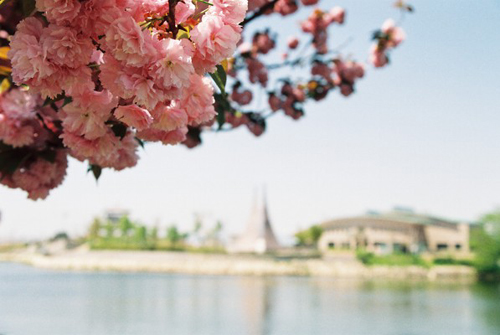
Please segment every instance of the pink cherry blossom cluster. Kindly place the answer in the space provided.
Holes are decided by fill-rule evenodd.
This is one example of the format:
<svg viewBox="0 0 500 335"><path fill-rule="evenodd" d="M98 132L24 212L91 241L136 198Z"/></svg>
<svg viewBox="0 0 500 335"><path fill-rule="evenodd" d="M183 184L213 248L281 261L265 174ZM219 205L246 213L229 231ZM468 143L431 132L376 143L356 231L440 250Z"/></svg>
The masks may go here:
<svg viewBox="0 0 500 335"><path fill-rule="evenodd" d="M177 144L186 140L188 128L210 123L216 114L214 107L214 91L211 81L204 74L216 71L216 66L234 53L241 36L242 27L238 24L243 21L247 10L247 0L212 0L210 7L195 0L152 0L144 1L122 0L36 0L37 13L20 22L11 41L8 55L12 65L12 77L15 84L29 86L29 91L14 89L5 96L0 121L0 139L6 144L15 147L45 143L45 134L33 110L40 105L40 100L52 101L52 112L57 114L59 129L54 133L72 157L96 166L118 170L136 165L138 158L136 151L141 140L156 141L166 144ZM24 99L13 107L12 99ZM63 96L65 104L59 103ZM41 108L41 114L48 108ZM44 181L45 186L53 184Z"/></svg>
<svg viewBox="0 0 500 335"><path fill-rule="evenodd" d="M17 168L12 174L2 174L1 184L11 188L18 188L27 192L30 199L34 200L43 199L48 196L50 191L60 185L65 178L67 166L67 154L62 150L54 151L55 156L51 160L38 156L31 157L24 163L22 167Z"/></svg>
<svg viewBox="0 0 500 335"><path fill-rule="evenodd" d="M260 136L265 130L265 119L277 111L282 110L285 115L297 120L304 115L304 103L309 97L318 100L323 99L330 90L338 86L342 94L346 96L352 93L355 79L362 77L365 69L359 63L337 61L335 66L331 67L320 61L313 62L312 78L309 82L295 83L291 80L287 79L283 81L281 87L268 92L268 102L271 114L263 115L254 111L242 112L240 108L250 105L254 95L252 91L244 87L243 81L239 77L239 73L247 73L248 77L247 82L267 89L270 77L269 70L274 67L264 63L261 57L268 54L276 48L277 36L268 29L254 32L251 42L244 42L239 47L237 56L229 64L229 75L235 78L235 82L232 86L232 93L228 96L235 106L216 104L216 108L223 110L225 115L224 121L234 129L244 125L256 136ZM333 7L330 11L323 11L315 8L307 20L301 23L302 30L311 36L313 45L318 55L323 55L328 53L327 42L328 37L327 30L333 23L344 24L345 10L339 7ZM296 11L298 7L298 2L293 0L277 1L249 1L249 8L255 12L265 15L273 13L287 15ZM288 46L290 50L295 50L301 43L297 37L293 36L288 39ZM303 0L302 5L317 5L318 0L309 1ZM319 70L321 62L327 70L323 74L315 72ZM284 65L293 64L286 53ZM351 68L355 68L358 76L353 76Z"/></svg>
<svg viewBox="0 0 500 335"><path fill-rule="evenodd" d="M216 103L216 109L225 111L222 123L218 120L218 128L228 123L233 129L245 125L255 136L260 136L265 129L266 119L281 110L288 116L296 120L304 116L305 104L308 99L323 100L331 90L337 89L342 96L347 97L354 93L356 82L365 76L365 65L350 58L345 59L330 46L328 29L332 26L344 24L346 13L343 8L336 6L328 10L314 8L308 18L300 23L301 30L310 37L309 42L300 40L297 36L290 36L287 41L288 51L283 54L283 64L269 64L264 61L266 55L276 48L278 36L267 29L255 32L250 42L241 43L236 57L230 60L228 74L235 79L227 104ZM243 23L248 23L259 16L275 13L286 15L296 12L301 4L307 6L319 4L319 0L249 0L249 14ZM385 57L388 50L398 45L404 37L401 30L388 20L378 35L378 48ZM310 66L310 79L295 79L292 74L283 78L271 78L271 70L281 68L306 67ZM255 112L255 105L252 101L253 97L259 95L245 86L253 83L256 90L267 90L269 113L263 111ZM404 12L408 12L408 5L398 3L394 6ZM204 128L197 128L196 143L201 143L200 134ZM311 55L302 56L309 48L311 44L315 52ZM268 86L275 86L270 91ZM242 108L250 108L247 112ZM331 58L332 53L337 55Z"/></svg>
<svg viewBox="0 0 500 335"><path fill-rule="evenodd" d="M299 8L299 0L248 0L248 10L251 12L261 12L264 14L268 15L272 13L278 13L285 16L295 13ZM300 0L300 3L305 6L310 6L318 4L320 0Z"/></svg>
<svg viewBox="0 0 500 335"><path fill-rule="evenodd" d="M46 117L52 118L54 113L50 108L42 108L41 105L40 97L27 93L24 89L16 88L0 96L0 139L3 143L16 148L35 144L35 142L43 143L49 135L47 131L40 122L36 113L41 113Z"/></svg>
<svg viewBox="0 0 500 335"><path fill-rule="evenodd" d="M302 31L313 35L313 45L316 49L319 54L325 54L328 52L327 39L328 41L327 27L333 23L344 24L345 13L344 9L337 7L333 7L328 13L319 9L314 10L308 18L308 19L302 22L301 25Z"/></svg>
<svg viewBox="0 0 500 335"><path fill-rule="evenodd" d="M347 97L354 92L354 84L357 79L363 78L365 71L363 64L357 62L351 61L343 61L340 59L336 59L333 61L335 65L333 70L335 75L334 80L335 85L339 87L341 94Z"/></svg>
<svg viewBox="0 0 500 335"><path fill-rule="evenodd" d="M0 96L0 139L2 148L1 161L11 159L11 167L16 169L10 173L6 171L0 171L0 183L12 188L19 188L28 192L28 196L32 199L45 198L51 189L59 185L63 180L66 172L67 162L67 151L58 145L58 127L59 119L57 113L49 106L43 106L43 101L38 95L29 94L25 89L15 88Z"/></svg>
<svg viewBox="0 0 500 335"><path fill-rule="evenodd" d="M0 6L0 48L9 45L8 59L0 53L0 124L0 184L25 190L32 199L43 198L64 179L68 155L89 164L89 168L97 177L102 167L120 170L137 165L137 147L148 141L172 145L181 143L191 149L202 143L202 134L207 131L225 131L243 127L257 137L266 131L268 118L282 113L293 120L303 118L309 100L320 101L336 90L346 98L355 92L357 81L365 76L366 68L364 64L342 55L350 40L332 43L331 30L345 23L346 12L342 7L318 8L306 7L331 3L311 0L36 0L36 11L22 21L21 3L33 0L12 0ZM241 39L242 31L257 19L270 15L288 16L303 8L309 8L310 14L299 24L304 36L289 36L283 44L280 36L262 24L246 35L246 42ZM390 19L372 36L376 42L371 49L369 62L376 67L383 67L389 63L389 53L405 39L404 31ZM394 5L403 13L413 11L413 7L400 0Z"/></svg>
<svg viewBox="0 0 500 335"><path fill-rule="evenodd" d="M389 59L388 52L398 46L405 39L406 35L402 28L396 26L395 22L391 19L387 19L382 26L382 28L374 33L374 40L377 42L370 48L370 61L374 66L378 68L383 67L389 63Z"/></svg>

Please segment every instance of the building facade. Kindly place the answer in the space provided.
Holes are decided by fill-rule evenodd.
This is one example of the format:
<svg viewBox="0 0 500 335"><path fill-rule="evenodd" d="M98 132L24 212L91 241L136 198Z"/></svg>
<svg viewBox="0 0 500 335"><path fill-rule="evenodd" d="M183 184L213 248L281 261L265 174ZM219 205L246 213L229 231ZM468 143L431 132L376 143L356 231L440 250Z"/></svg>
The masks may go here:
<svg viewBox="0 0 500 335"><path fill-rule="evenodd" d="M361 248L379 254L385 254L394 252L413 253L429 252L464 253L469 252L469 224L464 222L457 222L426 215L417 214L407 209L396 209L390 212L382 213L371 212L364 215L328 221L322 224L324 231L318 243L320 250L341 249L355 250Z"/></svg>

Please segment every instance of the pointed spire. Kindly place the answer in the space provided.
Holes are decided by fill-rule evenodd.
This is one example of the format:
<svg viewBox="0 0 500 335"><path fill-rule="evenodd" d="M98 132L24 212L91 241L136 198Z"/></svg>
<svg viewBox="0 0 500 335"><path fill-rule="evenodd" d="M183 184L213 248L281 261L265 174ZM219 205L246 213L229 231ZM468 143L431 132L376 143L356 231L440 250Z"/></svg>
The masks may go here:
<svg viewBox="0 0 500 335"><path fill-rule="evenodd" d="M268 214L266 185L263 185L262 190L262 200L258 202L259 188L255 188L256 192L254 194L254 202L249 221L248 222L246 232L237 239L232 249L237 252L256 252L260 253L272 250L278 249L280 246L273 232Z"/></svg>

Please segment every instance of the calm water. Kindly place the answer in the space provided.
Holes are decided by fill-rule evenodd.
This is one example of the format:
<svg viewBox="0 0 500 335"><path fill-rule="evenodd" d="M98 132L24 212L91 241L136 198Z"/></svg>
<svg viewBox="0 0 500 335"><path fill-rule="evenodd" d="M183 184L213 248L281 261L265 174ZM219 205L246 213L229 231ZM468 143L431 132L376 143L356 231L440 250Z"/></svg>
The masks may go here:
<svg viewBox="0 0 500 335"><path fill-rule="evenodd" d="M500 335L500 286L425 284L406 285L402 284L358 282L343 280L279 277L275 278L229 277L145 274L93 273L58 272L36 269L16 264L0 263L0 335L62 335L85 334L105 335L146 334L228 334L232 335L261 334L383 334L391 335L434 334Z"/></svg>

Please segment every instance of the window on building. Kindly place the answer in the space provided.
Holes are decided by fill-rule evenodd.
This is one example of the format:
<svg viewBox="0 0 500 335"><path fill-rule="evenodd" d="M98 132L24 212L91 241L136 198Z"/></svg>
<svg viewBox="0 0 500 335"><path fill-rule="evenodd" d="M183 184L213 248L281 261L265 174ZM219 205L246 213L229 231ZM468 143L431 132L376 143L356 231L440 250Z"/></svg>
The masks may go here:
<svg viewBox="0 0 500 335"><path fill-rule="evenodd" d="M329 242L328 244L328 248L335 248L335 243L333 242Z"/></svg>
<svg viewBox="0 0 500 335"><path fill-rule="evenodd" d="M408 249L406 245L399 243L394 243L393 246L393 252L398 253L407 253L408 251Z"/></svg>
<svg viewBox="0 0 500 335"><path fill-rule="evenodd" d="M448 245L444 243L440 243L438 244L437 245L437 250L439 251L443 250L447 250L448 249Z"/></svg>
<svg viewBox="0 0 500 335"><path fill-rule="evenodd" d="M348 242L344 242L343 244L342 242L342 248L345 249L350 249L350 244Z"/></svg>
<svg viewBox="0 0 500 335"><path fill-rule="evenodd" d="M456 250L461 250L461 246L462 248L461 244L456 244L455 247Z"/></svg>

